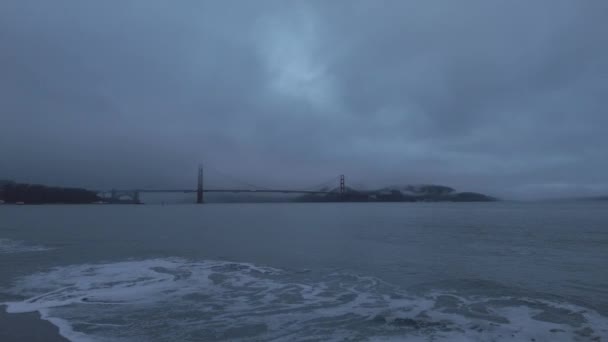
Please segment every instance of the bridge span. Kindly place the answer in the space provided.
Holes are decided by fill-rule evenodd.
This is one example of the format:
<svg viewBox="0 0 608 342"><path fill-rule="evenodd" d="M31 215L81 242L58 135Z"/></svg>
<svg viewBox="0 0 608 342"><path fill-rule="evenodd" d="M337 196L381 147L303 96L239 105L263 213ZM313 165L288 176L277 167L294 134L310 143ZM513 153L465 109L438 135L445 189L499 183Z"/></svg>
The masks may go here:
<svg viewBox="0 0 608 342"><path fill-rule="evenodd" d="M208 193L282 193L287 194L291 193L308 194L328 194L332 191L325 191L303 190L291 190L269 189L203 189L203 192ZM131 190L141 193L196 193L199 191L195 189L182 190L168 189L140 189L136 190Z"/></svg>
<svg viewBox="0 0 608 342"><path fill-rule="evenodd" d="M233 189L213 188L205 188L203 182L203 168L199 165L198 176L198 185L196 189L140 189L120 190L114 189L107 191L97 191L103 199L115 202L121 202L123 197L127 197L131 203L140 203L140 194L145 193L197 193L197 203L202 204L204 201L203 193L266 193L289 194L307 194L316 195L329 194L333 193L343 195L345 192L345 179L344 175L340 175L339 187L332 191L322 190L305 190L283 189L270 189L266 188L258 189L251 189L237 188Z"/></svg>

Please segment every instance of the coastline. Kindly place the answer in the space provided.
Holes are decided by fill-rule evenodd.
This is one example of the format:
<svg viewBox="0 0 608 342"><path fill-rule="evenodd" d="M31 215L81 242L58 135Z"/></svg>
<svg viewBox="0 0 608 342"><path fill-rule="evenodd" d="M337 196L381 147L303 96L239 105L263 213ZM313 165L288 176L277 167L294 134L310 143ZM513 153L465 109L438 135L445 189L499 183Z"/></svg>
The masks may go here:
<svg viewBox="0 0 608 342"><path fill-rule="evenodd" d="M7 342L19 342L23 341L34 342L69 342L69 340L59 334L59 328L46 320L43 320L38 312L20 313L7 313L4 304L0 308L0 341Z"/></svg>

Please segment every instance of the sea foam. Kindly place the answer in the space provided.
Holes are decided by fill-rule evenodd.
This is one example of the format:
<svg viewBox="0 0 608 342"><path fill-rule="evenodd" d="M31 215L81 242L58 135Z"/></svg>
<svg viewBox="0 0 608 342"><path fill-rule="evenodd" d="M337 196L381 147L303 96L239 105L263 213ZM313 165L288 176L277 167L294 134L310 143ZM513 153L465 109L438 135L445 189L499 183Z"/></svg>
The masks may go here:
<svg viewBox="0 0 608 342"><path fill-rule="evenodd" d="M318 274L314 272L302 273L244 263L205 260L193 261L176 258L166 258L59 267L20 278L9 291L13 294L27 299L5 303L8 313L40 311L43 318L60 327L61 334L73 341L138 340L162 341L169 340L237 340L248 341L341 340L422 341L595 341L608 337L608 319L591 309L571 303L547 299L507 295L499 297L462 295L448 290L431 290L414 295L376 278L344 273Z"/></svg>
<svg viewBox="0 0 608 342"><path fill-rule="evenodd" d="M4 238L0 238L0 254L7 254L29 252L38 252L47 251L52 249L44 246L32 245L27 243L23 241L8 239Z"/></svg>

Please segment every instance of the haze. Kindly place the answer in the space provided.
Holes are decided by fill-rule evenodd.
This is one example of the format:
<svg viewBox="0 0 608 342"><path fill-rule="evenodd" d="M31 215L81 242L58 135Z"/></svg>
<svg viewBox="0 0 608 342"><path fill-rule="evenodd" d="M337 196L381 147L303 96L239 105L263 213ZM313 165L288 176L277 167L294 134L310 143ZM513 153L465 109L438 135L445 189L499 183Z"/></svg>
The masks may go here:
<svg viewBox="0 0 608 342"><path fill-rule="evenodd" d="M242 180L269 186L298 187L346 173L348 180L369 185L432 183L509 198L528 198L608 194L608 92L608 2L600 0L476 1L158 1L2 0L0 8L0 179L90 188L195 186L197 164L202 162Z"/></svg>

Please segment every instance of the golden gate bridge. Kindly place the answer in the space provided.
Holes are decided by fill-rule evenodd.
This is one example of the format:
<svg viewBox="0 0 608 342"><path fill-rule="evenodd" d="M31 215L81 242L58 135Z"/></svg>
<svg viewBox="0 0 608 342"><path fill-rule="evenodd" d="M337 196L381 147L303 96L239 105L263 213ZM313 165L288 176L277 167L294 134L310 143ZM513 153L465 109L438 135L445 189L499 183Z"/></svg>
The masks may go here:
<svg viewBox="0 0 608 342"><path fill-rule="evenodd" d="M124 202L125 197L132 203L141 203L140 195L144 193L196 193L196 203L200 204L204 203L204 193L246 193L259 194L264 193L316 195L336 194L342 196L346 193L345 178L343 174L331 180L339 179L339 183L337 187L331 190L327 190L327 187L319 189L319 185L315 186L318 190L310 188L306 189L283 189L259 187L251 184L247 184L250 188L240 187L242 188L208 188L204 186L204 173L203 166L199 165L198 171L197 188L191 188L149 189L135 189L121 190L117 189L97 191L101 198L110 202Z"/></svg>

